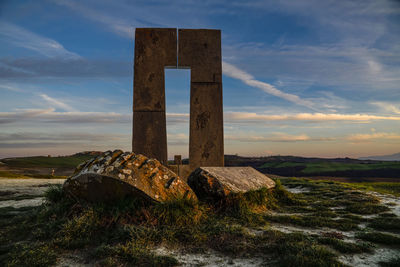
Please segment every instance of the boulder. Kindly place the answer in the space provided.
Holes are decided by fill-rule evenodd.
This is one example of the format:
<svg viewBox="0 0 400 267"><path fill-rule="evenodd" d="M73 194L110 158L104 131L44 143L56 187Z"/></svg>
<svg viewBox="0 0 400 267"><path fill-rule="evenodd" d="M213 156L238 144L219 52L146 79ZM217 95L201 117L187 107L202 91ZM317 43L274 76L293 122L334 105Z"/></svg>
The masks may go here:
<svg viewBox="0 0 400 267"><path fill-rule="evenodd" d="M115 150L114 152L108 151L78 166L73 175L66 180L63 186L66 193L78 199L84 199L90 201L107 201L120 199L128 195L136 196L151 202L163 202L179 198L185 197L193 199L197 199L191 188L174 173L155 159L150 159L140 154Z"/></svg>
<svg viewBox="0 0 400 267"><path fill-rule="evenodd" d="M251 167L201 167L193 171L188 178L188 183L199 199L221 199L232 193L246 192L250 190L256 190L264 187L267 188L271 188L275 187L275 182L270 178Z"/></svg>

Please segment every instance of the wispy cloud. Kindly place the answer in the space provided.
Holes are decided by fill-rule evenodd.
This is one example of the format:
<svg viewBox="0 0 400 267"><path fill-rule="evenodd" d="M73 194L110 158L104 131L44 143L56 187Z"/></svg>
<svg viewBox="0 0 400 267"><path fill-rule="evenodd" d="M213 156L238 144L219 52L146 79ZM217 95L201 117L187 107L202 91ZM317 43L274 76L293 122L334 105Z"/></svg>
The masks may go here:
<svg viewBox="0 0 400 267"><path fill-rule="evenodd" d="M132 115L112 112L81 112L77 111L69 112L56 112L55 109L43 109L39 110L21 110L13 112L0 112L0 124L9 123L26 120L50 123L130 123ZM299 121L322 122L339 121L360 122L383 121L400 121L400 116L384 116L364 114L335 114L313 113L284 114L280 115L263 114L244 112L228 112L224 114L224 123L246 123L278 121ZM189 114L185 113L167 113L166 115L168 124L188 123L189 119Z"/></svg>
<svg viewBox="0 0 400 267"><path fill-rule="evenodd" d="M225 136L225 140L229 141L252 142L297 142L324 141L331 141L335 140L334 138L320 137L311 137L306 134L294 135L283 133L273 133L269 135L271 136L256 136L252 135L240 136L235 136L231 135Z"/></svg>
<svg viewBox="0 0 400 267"><path fill-rule="evenodd" d="M105 26L106 28L119 35L124 37L133 38L134 36L134 31L135 27L145 26L141 23L133 19L129 22L126 20L119 18L115 16L110 16L102 12L99 12L94 9L75 1L70 1L58 0L53 2L66 7L67 7L81 14L85 17L93 21L99 22Z"/></svg>
<svg viewBox="0 0 400 267"><path fill-rule="evenodd" d="M45 132L17 132L15 133L0 133L0 142L10 143L25 142L44 141L48 141L55 142L53 141L67 142L71 141L88 142L113 141L124 140L129 139L130 135L119 134L115 133L111 134L101 134L93 133L75 132L53 133L50 134Z"/></svg>
<svg viewBox="0 0 400 267"><path fill-rule="evenodd" d="M61 101L49 96L45 94L39 94L39 96L45 100L47 102L53 107L55 107L63 109L63 110L73 112L77 110L75 109L69 105Z"/></svg>
<svg viewBox="0 0 400 267"><path fill-rule="evenodd" d="M55 109L44 109L40 110L22 110L14 112L0 112L0 124L10 123L27 120L32 121L38 122L53 123L129 123L131 120L131 116L127 114L123 114L111 112L55 112Z"/></svg>
<svg viewBox="0 0 400 267"><path fill-rule="evenodd" d="M21 121L35 117L54 111L54 109L37 109L35 110L26 110L14 112L0 112L0 124L13 123L19 121Z"/></svg>
<svg viewBox="0 0 400 267"><path fill-rule="evenodd" d="M240 69L233 65L226 62L222 63L223 70L223 74L233 78L237 79L250 86L258 88L262 90L267 93L286 100L299 105L305 106L309 108L314 109L314 105L311 101L305 100L296 95L286 93L279 90L272 85L255 79L252 75Z"/></svg>
<svg viewBox="0 0 400 267"><path fill-rule="evenodd" d="M398 103L396 104L388 102L371 102L371 104L377 106L385 111L392 113L399 114L400 114L400 104Z"/></svg>
<svg viewBox="0 0 400 267"><path fill-rule="evenodd" d="M304 113L284 115L267 115L254 113L236 112L232 112L225 114L224 119L229 122L252 121L312 121L316 122L333 121L345 121L368 122L374 120L379 120L400 121L400 116L383 116L364 114L342 114L308 113Z"/></svg>
<svg viewBox="0 0 400 267"><path fill-rule="evenodd" d="M12 78L21 79L19 78L57 77L65 78L66 77L74 77L83 78L98 77L102 78L109 77L132 77L132 62L127 61L105 60L95 60L79 58L50 58L42 59L34 58L6 59L0 59L0 78L8 79Z"/></svg>
<svg viewBox="0 0 400 267"><path fill-rule="evenodd" d="M0 35L4 41L12 43L13 45L34 51L47 57L59 57L63 58L76 59L81 57L79 55L64 48L62 44L54 40L34 33L30 31L16 25L2 21L0 23Z"/></svg>
<svg viewBox="0 0 400 267"><path fill-rule="evenodd" d="M354 134L347 137L346 139L349 141L356 143L370 142L376 140L400 140L400 134L396 133L395 133L375 132L374 133L364 134Z"/></svg>
<svg viewBox="0 0 400 267"><path fill-rule="evenodd" d="M16 86L8 84L2 84L1 86L0 84L0 89L16 92L23 92L25 91Z"/></svg>

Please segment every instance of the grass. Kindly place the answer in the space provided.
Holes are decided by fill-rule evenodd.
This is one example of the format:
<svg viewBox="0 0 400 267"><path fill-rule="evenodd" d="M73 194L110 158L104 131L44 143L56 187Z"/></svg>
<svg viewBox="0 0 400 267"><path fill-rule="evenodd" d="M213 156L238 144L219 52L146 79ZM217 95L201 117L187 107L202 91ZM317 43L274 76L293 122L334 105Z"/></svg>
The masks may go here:
<svg viewBox="0 0 400 267"><path fill-rule="evenodd" d="M357 238L363 240L379 244L382 244L392 246L400 246L400 237L385 233L379 232L361 232L356 235Z"/></svg>
<svg viewBox="0 0 400 267"><path fill-rule="evenodd" d="M396 217L376 217L378 218L371 219L369 224L367 226L377 230L396 231L399 231L400 229L400 218Z"/></svg>
<svg viewBox="0 0 400 267"><path fill-rule="evenodd" d="M394 258L386 262L379 262L380 266L385 267L396 267L400 266L400 257L395 257L397 258Z"/></svg>
<svg viewBox="0 0 400 267"><path fill-rule="evenodd" d="M7 171L0 171L0 177L13 178L30 178L30 177L20 174Z"/></svg>
<svg viewBox="0 0 400 267"><path fill-rule="evenodd" d="M346 254L364 253L368 253L372 252L373 246L369 243L355 243L345 242L339 239L331 237L320 237L319 239L318 237L318 242L322 244L328 245L337 251Z"/></svg>
<svg viewBox="0 0 400 267"><path fill-rule="evenodd" d="M271 264L271 258L276 259L272 263L278 266L343 266L338 260L338 254L350 254L370 252L373 248L370 242L377 244L399 240L371 232L359 234L358 238L366 242L351 243L341 240L341 234L336 232L319 236L301 233L285 233L268 228L270 223L289 224L312 228L325 227L346 231L358 229L358 223L367 221L370 225L375 224L385 227L399 225L399 218L380 207L378 198L356 191L347 185L333 182L293 179L281 181L286 185L308 187L312 190L301 194L292 194L285 189L278 179L276 189L263 189L230 195L227 199L214 203L199 202L183 199L164 203L150 204L134 198L129 198L106 204L77 202L68 198L63 192L61 186L52 186L45 193L46 203L39 207L22 210L15 214L8 210L3 210L8 217L0 217L0 265L33 266L37 263L42 266L52 266L56 257L63 253L74 253L78 248L84 260L99 266L175 266L180 263L171 255L158 255L153 248L163 247L189 253L203 253L211 249L219 254L235 258L261 258L265 264ZM366 219L358 215L360 209L362 214L381 213L375 219ZM289 215L285 213L299 211L299 215ZM249 230L262 229L255 233Z"/></svg>
<svg viewBox="0 0 400 267"><path fill-rule="evenodd" d="M268 162L263 164L258 168L289 168L302 167L301 173L309 175L323 173L332 173L340 171L358 171L386 169L400 169L400 162L385 162L363 163L350 163L328 162L311 162L306 163L298 162L286 162Z"/></svg>
<svg viewBox="0 0 400 267"><path fill-rule="evenodd" d="M35 167L58 168L65 167L74 168L84 161L91 159L94 156L90 155L75 155L71 156L66 156L52 157L40 156L30 157L12 158L2 159L2 162L6 164L7 166L12 167L20 168Z"/></svg>
<svg viewBox="0 0 400 267"><path fill-rule="evenodd" d="M51 179L65 179L67 176L52 175L48 174L32 174L26 173L24 174L16 173L8 171L0 171L0 177L3 178L25 179L32 178Z"/></svg>
<svg viewBox="0 0 400 267"><path fill-rule="evenodd" d="M358 183L343 183L351 187L362 190L367 191L376 192L384 194L391 194L396 196L400 196L400 183L379 182L362 182Z"/></svg>
<svg viewBox="0 0 400 267"><path fill-rule="evenodd" d="M11 267L14 266L16 267L21 266L30 266L35 267L50 266L56 263L57 256L54 250L44 243L37 242L33 244L16 245L13 249L10 256L11 260L8 262L7 266Z"/></svg>

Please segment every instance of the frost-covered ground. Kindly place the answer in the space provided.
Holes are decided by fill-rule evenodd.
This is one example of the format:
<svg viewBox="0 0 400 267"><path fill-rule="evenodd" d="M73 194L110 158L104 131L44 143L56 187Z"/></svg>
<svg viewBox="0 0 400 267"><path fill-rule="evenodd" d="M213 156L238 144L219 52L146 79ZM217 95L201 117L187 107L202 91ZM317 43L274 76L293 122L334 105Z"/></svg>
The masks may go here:
<svg viewBox="0 0 400 267"><path fill-rule="evenodd" d="M365 253L345 255L340 255L339 260L345 264L352 266L380 266L379 262L386 262L392 259L400 256L400 249L386 246L385 246L375 248L372 253ZM365 193L376 197L380 199L380 203L388 207L392 213L399 217L400 217L400 198L392 195L381 194L376 192L368 192ZM323 233L332 229L327 228L313 229L289 225L272 224L272 228L286 233L301 232L307 234L322 235ZM356 231L344 231L334 230L343 236L343 240L347 242L361 242L356 237ZM287 187L287 190L295 194L310 192L310 188L304 187ZM368 219L378 217L376 213L371 215L361 215L361 217ZM360 223L359 227L364 230L369 230L366 223ZM400 237L399 233L389 233L392 235ZM332 208L333 211L341 208Z"/></svg>
<svg viewBox="0 0 400 267"><path fill-rule="evenodd" d="M17 208L33 206L38 206L42 204L44 199L43 195L45 191L49 186L57 184L62 184L64 181L64 179L20 179L0 178L0 208L9 207Z"/></svg>
<svg viewBox="0 0 400 267"><path fill-rule="evenodd" d="M43 194L48 187L55 184L62 184L65 179L0 179L0 208L6 208L8 207L17 209L24 207L38 206L42 204L44 199ZM211 250L196 254L184 252L184 250L168 248L161 246L153 250L157 255L167 255L172 256L178 260L182 266L265 266L267 259L255 258L233 258L223 255ZM322 236L327 233L335 233L342 236L343 241L351 243L358 243L362 241L356 238L357 233L361 231L372 231L379 232L379 230L368 228L368 222L361 222L357 225L360 229L344 231L327 227L317 227L301 226L289 223L284 223L272 222L263 228L248 228L249 233L253 235L261 235L267 230L271 229L285 233L301 232L309 236ZM339 259L342 263L352 266L380 266L378 262L387 262L397 257L400 257L400 247L375 244L375 248L369 253L340 254ZM393 196L372 192L364 193L362 194L368 194L380 199L380 204L387 206L391 210L387 212L400 217L400 198ZM85 262L84 257L77 252L60 257L56 266L93 266L93 264ZM288 191L296 195L307 194L314 189L303 185L294 187L287 187ZM289 215L302 216L307 215L307 213L289 212L271 212L272 215L278 215L291 216ZM358 215L366 220L372 219L378 216L377 214ZM344 207L330 207L332 212L343 211ZM400 232L389 232L381 231L387 234L400 237ZM269 262L273 264L275 260L272 257Z"/></svg>

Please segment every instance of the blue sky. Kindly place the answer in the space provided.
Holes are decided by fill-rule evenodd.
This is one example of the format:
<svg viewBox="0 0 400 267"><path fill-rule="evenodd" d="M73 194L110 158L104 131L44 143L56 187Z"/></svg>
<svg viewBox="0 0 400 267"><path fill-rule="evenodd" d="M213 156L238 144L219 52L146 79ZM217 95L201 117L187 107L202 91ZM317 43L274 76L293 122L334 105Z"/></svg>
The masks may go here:
<svg viewBox="0 0 400 267"><path fill-rule="evenodd" d="M289 155L335 157L356 157L400 152L400 5L398 1L381 0L339 1L321 0L237 1L233 0L195 1L105 1L101 0L69 1L57 0L33 1L0 1L0 157L31 155L64 155L86 150L131 149L134 32L136 27L201 28L222 29L225 153L244 155ZM168 151L170 159L175 154L188 155L188 126L190 70L166 70L166 84Z"/></svg>

